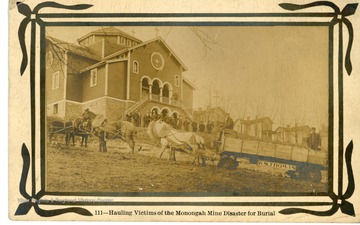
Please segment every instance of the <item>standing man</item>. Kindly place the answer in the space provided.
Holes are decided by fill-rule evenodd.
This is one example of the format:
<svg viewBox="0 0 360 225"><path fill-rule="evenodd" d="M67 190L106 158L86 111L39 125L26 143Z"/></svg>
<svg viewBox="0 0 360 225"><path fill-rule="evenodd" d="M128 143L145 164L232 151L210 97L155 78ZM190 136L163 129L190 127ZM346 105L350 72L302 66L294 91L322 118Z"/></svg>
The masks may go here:
<svg viewBox="0 0 360 225"><path fill-rule="evenodd" d="M151 119L152 121L160 119L159 118L159 117L158 113L156 109L153 109L152 112Z"/></svg>
<svg viewBox="0 0 360 225"><path fill-rule="evenodd" d="M90 116L90 112L88 108L87 108L82 115L83 119L83 121L90 120L91 119Z"/></svg>
<svg viewBox="0 0 360 225"><path fill-rule="evenodd" d="M320 134L316 133L316 129L314 126L311 130L310 136L308 137L307 142L309 148L313 150L317 150L320 151L321 149L321 139Z"/></svg>
<svg viewBox="0 0 360 225"><path fill-rule="evenodd" d="M172 115L171 126L175 129L177 129L177 125L178 119L177 115L175 113Z"/></svg>
<svg viewBox="0 0 360 225"><path fill-rule="evenodd" d="M130 113L127 113L126 116L126 120L129 122L131 122L132 117Z"/></svg>
<svg viewBox="0 0 360 225"><path fill-rule="evenodd" d="M186 118L183 124L184 124L184 127L185 131L189 131L189 127L190 123L188 119Z"/></svg>
<svg viewBox="0 0 360 225"><path fill-rule="evenodd" d="M208 121L206 127L209 134L210 134L214 126L213 122Z"/></svg>
<svg viewBox="0 0 360 225"><path fill-rule="evenodd" d="M149 124L151 119L149 113L145 113L147 114L143 117L144 127L148 127Z"/></svg>
<svg viewBox="0 0 360 225"><path fill-rule="evenodd" d="M198 124L195 120L192 122L192 130L193 132L197 132Z"/></svg>
<svg viewBox="0 0 360 225"><path fill-rule="evenodd" d="M201 121L199 125L199 130L200 132L204 132L205 130L205 125L203 121Z"/></svg>
<svg viewBox="0 0 360 225"><path fill-rule="evenodd" d="M139 113L140 112L135 111L137 112L132 113L132 116L134 121L134 125L138 127L140 126L141 121L141 117Z"/></svg>
<svg viewBox="0 0 360 225"><path fill-rule="evenodd" d="M177 120L176 129L181 130L182 128L182 124L183 124L181 115L179 115Z"/></svg>

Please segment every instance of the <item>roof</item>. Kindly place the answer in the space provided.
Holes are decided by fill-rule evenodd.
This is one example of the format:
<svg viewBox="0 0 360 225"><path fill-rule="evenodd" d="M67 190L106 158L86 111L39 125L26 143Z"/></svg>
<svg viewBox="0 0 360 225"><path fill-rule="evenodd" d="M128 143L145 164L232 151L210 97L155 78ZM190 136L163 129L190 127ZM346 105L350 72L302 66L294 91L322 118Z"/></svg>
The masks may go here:
<svg viewBox="0 0 360 225"><path fill-rule="evenodd" d="M59 39L50 36L46 36L46 39L52 43L53 44L59 47L64 50L66 50L75 54L81 56L98 61L102 60L101 59L93 54L89 52L87 48L63 41Z"/></svg>
<svg viewBox="0 0 360 225"><path fill-rule="evenodd" d="M91 32L76 40L79 42L88 37L92 35L102 35L111 36L115 36L119 35L133 40L138 42L142 42L142 40L136 38L123 31L120 30L114 27L105 27Z"/></svg>
<svg viewBox="0 0 360 225"><path fill-rule="evenodd" d="M117 56L136 49L149 44L153 42L159 41L163 43L166 48L170 51L172 55L179 63L182 67L184 72L185 71L189 69L185 66L185 65L170 47L170 46L166 44L166 43L161 37L157 37L157 38L147 41L135 46L121 50L104 57L102 61L96 64L86 68L85 69L81 71L83 72L89 70L97 66L99 66L106 63L106 61ZM186 82L190 84L194 89L197 89L190 81L186 80Z"/></svg>
<svg viewBox="0 0 360 225"><path fill-rule="evenodd" d="M279 127L274 131L277 132L278 132L282 130L283 131L288 132L303 131L309 131L312 129L309 126L305 125L301 126L291 127Z"/></svg>
<svg viewBox="0 0 360 225"><path fill-rule="evenodd" d="M183 81L189 84L189 86L195 90L197 90L197 88L193 83L183 76Z"/></svg>
<svg viewBox="0 0 360 225"><path fill-rule="evenodd" d="M274 122L268 117L261 117L263 118L259 118L251 120L247 120L241 119L240 122L244 124L251 124L259 122L263 122L266 121L266 120L271 122L272 123Z"/></svg>

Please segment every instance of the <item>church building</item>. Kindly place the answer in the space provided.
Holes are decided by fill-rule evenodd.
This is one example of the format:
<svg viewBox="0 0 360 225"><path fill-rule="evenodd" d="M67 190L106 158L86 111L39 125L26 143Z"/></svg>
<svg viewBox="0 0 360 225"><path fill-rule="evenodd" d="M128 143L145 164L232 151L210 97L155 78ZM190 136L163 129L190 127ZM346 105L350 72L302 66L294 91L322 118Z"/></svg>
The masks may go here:
<svg viewBox="0 0 360 225"><path fill-rule="evenodd" d="M71 44L50 36L46 36L46 95L47 115L60 117L69 120L81 116L85 109L101 114L111 120L117 120L123 118L128 114L135 113L142 115L155 111L160 114L171 116L174 114L193 119L193 91L197 88L182 75L188 69L181 60L165 41L160 37L144 42L114 27L108 27L93 31L78 39L78 44Z"/></svg>

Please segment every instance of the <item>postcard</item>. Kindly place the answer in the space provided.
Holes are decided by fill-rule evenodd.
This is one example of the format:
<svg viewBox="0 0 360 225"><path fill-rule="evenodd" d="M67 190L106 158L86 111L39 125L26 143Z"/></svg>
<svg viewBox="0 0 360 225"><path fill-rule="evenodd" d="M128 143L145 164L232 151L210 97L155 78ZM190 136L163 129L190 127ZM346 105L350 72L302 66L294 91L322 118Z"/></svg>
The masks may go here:
<svg viewBox="0 0 360 225"><path fill-rule="evenodd" d="M245 0L217 1L112 0L106 1L94 0L50 1L35 0L10 2L9 14L10 18L9 131L9 217L13 220L133 221L282 222L359 222L360 204L358 187L360 166L356 162L360 159L358 102L360 78L360 20L357 1Z"/></svg>

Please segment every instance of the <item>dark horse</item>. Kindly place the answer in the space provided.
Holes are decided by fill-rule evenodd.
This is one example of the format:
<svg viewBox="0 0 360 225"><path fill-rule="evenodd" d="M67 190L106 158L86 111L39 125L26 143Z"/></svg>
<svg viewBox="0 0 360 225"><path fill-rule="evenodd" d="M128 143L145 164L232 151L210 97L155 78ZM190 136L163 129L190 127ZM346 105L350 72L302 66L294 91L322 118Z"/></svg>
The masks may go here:
<svg viewBox="0 0 360 225"><path fill-rule="evenodd" d="M51 142L54 135L56 135L60 134L65 135L65 142L67 146L69 144L69 140L72 135L73 127L73 123L70 121L64 122L66 121L61 121L61 119L57 119L50 122L49 123L49 130L48 128L49 136L49 141Z"/></svg>
<svg viewBox="0 0 360 225"><path fill-rule="evenodd" d="M135 143L134 139L137 133L136 128L132 123L125 121L107 122L105 119L104 122L99 126L95 128L95 135L99 137L99 151L104 152L108 151L107 150L106 145L106 139L120 139L125 142L129 145L132 151L132 153L134 153Z"/></svg>
<svg viewBox="0 0 360 225"><path fill-rule="evenodd" d="M75 145L75 136L80 136L82 139L81 146L83 146L85 142L85 147L87 147L87 140L90 134L91 130L91 121L89 120L85 120L85 121L81 118L76 119L73 121L65 121L60 118L56 118L48 117L48 121L49 125L48 130L49 138L49 142L51 142L54 135L59 135L57 134L65 135L65 142L67 146L69 145L69 141L72 140L72 145Z"/></svg>
<svg viewBox="0 0 360 225"><path fill-rule="evenodd" d="M87 141L89 136L92 129L91 120L87 119L88 120L83 120L83 118L76 118L72 123L72 129L69 138L71 138L74 146L75 144L75 136L80 136L82 139L81 144L81 148L85 143L85 148L87 148Z"/></svg>

